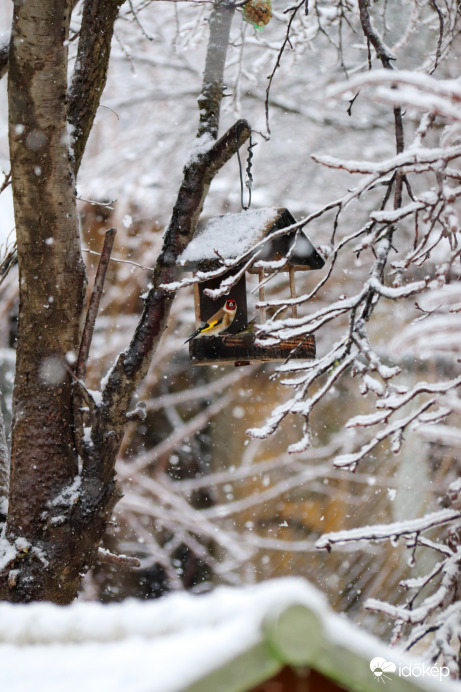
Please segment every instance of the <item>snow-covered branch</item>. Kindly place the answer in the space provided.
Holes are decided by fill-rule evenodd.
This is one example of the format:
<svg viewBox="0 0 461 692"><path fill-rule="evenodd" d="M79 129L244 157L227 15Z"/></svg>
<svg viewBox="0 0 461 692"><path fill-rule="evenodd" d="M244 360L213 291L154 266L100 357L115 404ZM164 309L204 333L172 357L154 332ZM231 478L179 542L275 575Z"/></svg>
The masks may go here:
<svg viewBox="0 0 461 692"><path fill-rule="evenodd" d="M445 509L427 515L421 518L387 524L360 527L360 528L325 534L316 542L317 548L330 550L333 545L361 541L376 541L394 539L403 536L411 537L428 530L454 521L461 518L461 512L456 510L449 509Z"/></svg>

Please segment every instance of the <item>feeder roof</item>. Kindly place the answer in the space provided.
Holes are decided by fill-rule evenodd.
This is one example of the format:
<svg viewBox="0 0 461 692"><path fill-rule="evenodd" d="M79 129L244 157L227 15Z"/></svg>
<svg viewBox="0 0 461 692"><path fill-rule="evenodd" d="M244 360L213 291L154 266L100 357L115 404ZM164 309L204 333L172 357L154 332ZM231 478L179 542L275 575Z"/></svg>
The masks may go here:
<svg viewBox="0 0 461 692"><path fill-rule="evenodd" d="M128 599L120 603L77 602L65 607L45 602L25 604L1 602L0 652L2 688L11 692L36 689L51 692L93 690L152 692L245 692L265 683L264 688L280 689L280 683L270 681L285 665L318 671L316 690L347 690L354 692L378 692L382 689L397 692L459 692L459 682L441 679L442 675L422 674L423 661L384 643L330 610L324 595L301 578L285 577L239 588L219 586L212 592L198 596L187 592L178 592L153 600ZM390 687L384 686L377 667L383 664Z"/></svg>
<svg viewBox="0 0 461 692"><path fill-rule="evenodd" d="M205 227L197 232L178 260L178 264L185 269L204 270L219 268L222 264L221 260L233 260L247 252L260 241L276 231L294 224L295 220L288 209L269 207L255 210L249 210L234 214L228 214L211 219ZM323 267L324 261L302 230L298 236L295 249L288 261L289 265L299 269L315 269ZM265 244L257 259L268 261L275 260L288 254L296 229Z"/></svg>

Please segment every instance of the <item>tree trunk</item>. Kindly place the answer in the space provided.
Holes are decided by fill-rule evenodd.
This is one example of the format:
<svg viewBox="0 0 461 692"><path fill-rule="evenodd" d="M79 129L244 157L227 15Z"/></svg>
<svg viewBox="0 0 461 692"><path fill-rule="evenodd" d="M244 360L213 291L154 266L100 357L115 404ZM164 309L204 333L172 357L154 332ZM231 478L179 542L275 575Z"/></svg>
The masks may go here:
<svg viewBox="0 0 461 692"><path fill-rule="evenodd" d="M70 506L58 497L73 484L78 468L73 429L71 378L67 364L69 354L78 352L85 295L85 270L81 255L75 200L75 184L69 152L67 125L67 42L71 0L15 2L9 64L9 117L10 149L17 241L20 290L17 361L13 405L12 451L7 539L15 546L17 554L0 586L0 596L21 601L46 598L61 602L67 601L71 595L66 584L72 528L69 523L57 517L56 508L64 515ZM19 560L21 564L20 577L14 575ZM75 584L69 589L75 596Z"/></svg>

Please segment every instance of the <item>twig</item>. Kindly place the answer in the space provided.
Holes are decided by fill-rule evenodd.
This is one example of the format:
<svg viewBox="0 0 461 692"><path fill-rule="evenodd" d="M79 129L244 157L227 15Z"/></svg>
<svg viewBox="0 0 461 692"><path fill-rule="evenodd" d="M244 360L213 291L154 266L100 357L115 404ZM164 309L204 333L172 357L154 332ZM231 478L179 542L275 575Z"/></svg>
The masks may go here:
<svg viewBox="0 0 461 692"><path fill-rule="evenodd" d="M84 0L82 11L82 20L79 38L77 58L71 84L69 90L69 102L68 107L69 121L73 127L73 148L74 172L77 174L100 101L100 97L105 87L115 22L124 0L113 0L109 3L105 0Z"/></svg>
<svg viewBox="0 0 461 692"><path fill-rule="evenodd" d="M394 523L368 526L353 529L327 533L323 535L317 541L315 546L319 549L328 549L335 544L344 544L349 542L368 541L377 541L394 539L415 534L419 536L420 533L452 522L461 518L461 512L451 509L444 509L439 511L428 514L421 518L412 519Z"/></svg>
<svg viewBox="0 0 461 692"><path fill-rule="evenodd" d="M17 261L17 251L15 246L3 259L0 263L0 285L3 283L12 267L14 266Z"/></svg>
<svg viewBox="0 0 461 692"><path fill-rule="evenodd" d="M150 41L154 41L156 37L154 36L149 35L143 26L134 7L132 0L128 0L131 11L133 15L135 21L139 27L143 35L146 39Z"/></svg>
<svg viewBox="0 0 461 692"><path fill-rule="evenodd" d="M9 48L9 40L4 42L0 48L0 80L6 73L8 68Z"/></svg>
<svg viewBox="0 0 461 692"><path fill-rule="evenodd" d="M436 12L438 16L439 22L439 34L437 46L433 68L430 70L429 74L433 74L437 68L442 52L442 46L444 31L444 20L443 15L435 0L431 0L431 5Z"/></svg>
<svg viewBox="0 0 461 692"><path fill-rule="evenodd" d="M154 271L154 268L139 264L133 261L114 257L110 257L110 262L121 263L129 264L143 270L150 271ZM101 253L91 250L87 248L83 248L82 251L95 256L101 257Z"/></svg>
<svg viewBox="0 0 461 692"><path fill-rule="evenodd" d="M368 49L372 44L384 68L388 70L393 70L392 61L396 59L384 43L372 24L368 9L368 0L359 0L360 19L363 31L368 43ZM380 256L377 260L373 271L377 273L382 277L392 243L395 226L390 224L382 240ZM400 106L395 106L393 110L394 114L396 153L401 154L405 149L402 110ZM394 200L393 209L399 209L402 205L402 197L405 175L400 171L395 171ZM362 314L363 319L369 319L370 315L376 304L374 291L371 290ZM371 59L369 61L371 70Z"/></svg>
<svg viewBox="0 0 461 692"><path fill-rule="evenodd" d="M363 31L369 45L373 45L377 55L385 69L393 70L392 61L396 59L384 43L372 24L368 9L368 4L367 0L359 0L360 18ZM404 149L404 134L401 108L399 106L394 108L394 114L396 133L396 150L397 154L402 153ZM395 203L395 208L401 205L401 196L402 178L396 179Z"/></svg>
<svg viewBox="0 0 461 692"><path fill-rule="evenodd" d="M89 414L95 414L97 408L96 403L85 384L82 380L77 378L75 374L70 367L66 362L65 366L66 370L69 374L73 380L75 385L78 389L79 394L88 408ZM80 408L80 412L84 411Z"/></svg>
<svg viewBox="0 0 461 692"><path fill-rule="evenodd" d="M354 104L356 100L359 96L360 95L360 91L357 91L353 97L349 100L349 105L346 112L351 118L352 114L352 109Z"/></svg>
<svg viewBox="0 0 461 692"><path fill-rule="evenodd" d="M88 203L93 206L98 206L105 207L110 210L112 211L115 209L111 205L118 200L112 200L108 202L102 202L94 200L87 199L79 196L77 196L76 200L82 201Z"/></svg>
<svg viewBox="0 0 461 692"><path fill-rule="evenodd" d="M141 561L137 558L131 557L124 555L117 555L112 553L105 549L100 547L98 550L98 561L102 563L114 564L121 566L141 567Z"/></svg>
<svg viewBox="0 0 461 692"><path fill-rule="evenodd" d="M97 314L103 289L105 278L116 233L116 229L112 228L106 231L102 252L98 266L93 289L87 313L77 361L76 374L79 380L85 377L87 363Z"/></svg>
<svg viewBox="0 0 461 692"><path fill-rule="evenodd" d="M115 114L118 120L120 120L120 117L117 111L113 108L105 104L99 104L100 109L101 108L105 108ZM103 206L107 206L109 205L105 205Z"/></svg>
<svg viewBox="0 0 461 692"><path fill-rule="evenodd" d="M271 133L269 123L269 99L272 82L276 72L280 66L282 56L285 50L287 43L291 48L290 36L290 32L293 21L299 9L305 4L306 0L302 0L299 4L286 11L292 11L292 14L289 20L284 40L277 56L277 60L272 72L268 77L269 81L266 89L265 106L266 125L267 135L263 138L268 139Z"/></svg>
<svg viewBox="0 0 461 692"><path fill-rule="evenodd" d="M0 195L11 183L11 171L7 173L4 173L4 180L0 188Z"/></svg>

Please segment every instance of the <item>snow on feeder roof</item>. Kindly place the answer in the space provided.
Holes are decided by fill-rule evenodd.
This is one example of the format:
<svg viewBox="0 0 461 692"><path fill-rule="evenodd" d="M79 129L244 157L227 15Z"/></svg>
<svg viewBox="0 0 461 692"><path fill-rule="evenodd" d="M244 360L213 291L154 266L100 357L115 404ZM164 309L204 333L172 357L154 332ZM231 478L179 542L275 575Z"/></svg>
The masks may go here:
<svg viewBox="0 0 461 692"><path fill-rule="evenodd" d="M233 260L248 252L254 246L275 232L290 226L297 222L286 208L268 207L234 214L228 214L211 219L203 229L197 231L193 239L179 258L178 264L185 269L208 270L219 268L222 264L221 260ZM317 269L323 267L324 261L301 229L298 234L294 251L290 255L287 265L299 270ZM279 235L265 244L256 258L268 261L284 257L288 253L297 233L296 229L283 235Z"/></svg>

